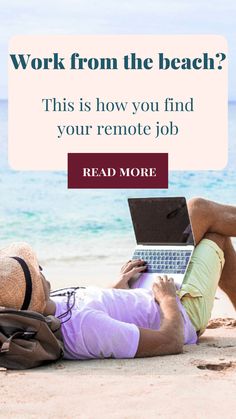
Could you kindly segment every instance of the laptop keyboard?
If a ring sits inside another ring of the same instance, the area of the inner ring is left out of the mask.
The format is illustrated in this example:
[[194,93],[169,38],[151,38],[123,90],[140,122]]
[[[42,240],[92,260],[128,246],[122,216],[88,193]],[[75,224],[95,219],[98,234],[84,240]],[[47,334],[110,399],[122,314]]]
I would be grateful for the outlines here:
[[144,260],[147,264],[147,272],[151,273],[174,274],[184,274],[190,258],[192,252],[188,250],[162,250],[152,249],[140,250],[136,249],[133,256],[133,259],[140,259]]

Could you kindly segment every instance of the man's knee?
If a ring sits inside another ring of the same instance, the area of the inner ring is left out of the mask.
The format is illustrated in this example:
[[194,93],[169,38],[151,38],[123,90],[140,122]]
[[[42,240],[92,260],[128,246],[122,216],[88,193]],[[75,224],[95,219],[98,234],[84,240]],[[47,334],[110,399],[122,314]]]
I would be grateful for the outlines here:
[[222,251],[224,251],[227,238],[227,237],[224,236],[220,234],[216,233],[207,233],[204,235],[204,239],[205,238],[212,241],[216,243]]
[[209,231],[211,223],[211,219],[210,210],[209,206],[210,202],[204,199],[205,198],[196,197],[190,199],[187,204],[188,208],[188,210],[196,243],[198,243],[203,237],[205,233]]
[[188,209],[190,213],[195,212],[203,212],[207,210],[209,205],[209,201],[203,198],[199,197],[194,197],[190,199],[189,199],[187,203]]

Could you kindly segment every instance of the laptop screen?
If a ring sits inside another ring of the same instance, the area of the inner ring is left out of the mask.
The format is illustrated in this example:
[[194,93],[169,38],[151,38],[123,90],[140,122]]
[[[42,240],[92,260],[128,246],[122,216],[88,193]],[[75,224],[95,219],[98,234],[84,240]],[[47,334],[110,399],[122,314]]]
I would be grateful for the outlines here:
[[185,197],[176,197],[172,198],[132,198],[128,199],[129,206],[135,234],[137,243],[140,244],[153,244],[164,245],[173,244],[190,244],[194,245],[194,240],[188,212],[186,201]]

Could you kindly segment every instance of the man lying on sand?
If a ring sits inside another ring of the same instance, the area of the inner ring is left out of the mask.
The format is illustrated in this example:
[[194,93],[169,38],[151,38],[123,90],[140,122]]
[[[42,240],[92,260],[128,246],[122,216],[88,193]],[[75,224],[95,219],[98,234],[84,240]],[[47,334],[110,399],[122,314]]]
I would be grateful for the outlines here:
[[[28,245],[14,245],[0,252],[0,257],[7,260],[7,272],[1,274],[0,282],[2,286],[0,305],[21,309],[25,305],[25,284],[19,280],[22,270],[16,259],[8,257],[18,255],[26,261],[31,273],[33,288],[29,308],[47,315],[52,314],[60,318],[66,359],[112,358],[128,358],[175,354],[182,353],[184,344],[194,344],[205,329],[210,318],[216,291],[218,285],[226,292],[236,310],[236,254],[229,237],[236,236],[236,207],[219,204],[199,198],[193,198],[188,203],[188,208],[197,247],[196,246],[181,289],[177,291],[173,279],[166,277],[157,277],[151,290],[141,289],[129,289],[129,281],[137,274],[145,271],[145,262],[141,260],[129,261],[122,267],[119,280],[112,289],[102,289],[93,287],[83,288],[61,295],[50,294],[50,284],[43,276],[38,266],[36,257]],[[14,284],[9,285],[9,275],[14,271]]]

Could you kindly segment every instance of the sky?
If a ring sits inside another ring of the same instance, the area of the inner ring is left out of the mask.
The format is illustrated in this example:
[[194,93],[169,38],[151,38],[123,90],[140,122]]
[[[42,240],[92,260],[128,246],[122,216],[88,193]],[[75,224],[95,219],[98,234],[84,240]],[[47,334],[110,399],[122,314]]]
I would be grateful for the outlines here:
[[60,35],[67,34],[219,34],[225,36],[228,42],[229,50],[229,100],[236,100],[236,7],[236,0],[144,0],[122,0],[116,1],[110,0],[35,0],[0,0],[0,98],[7,98],[7,73],[8,41],[10,37],[23,34],[56,34]]

